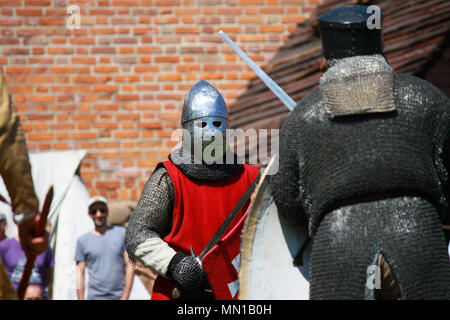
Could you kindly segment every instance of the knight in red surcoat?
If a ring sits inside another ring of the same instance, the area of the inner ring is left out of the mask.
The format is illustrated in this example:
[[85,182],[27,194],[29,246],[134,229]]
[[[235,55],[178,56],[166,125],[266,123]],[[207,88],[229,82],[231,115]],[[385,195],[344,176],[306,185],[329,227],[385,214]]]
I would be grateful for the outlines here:
[[[231,152],[225,138],[228,125],[228,111],[224,100],[219,91],[203,79],[190,90],[184,102],[181,120],[183,131],[182,144],[171,152],[167,160],[158,164],[146,184],[127,228],[125,243],[130,257],[145,265],[158,275],[153,287],[152,300],[168,300],[180,297],[187,299],[207,299],[214,298],[201,262],[193,253],[201,252],[236,204],[258,175],[258,167],[241,163],[237,156]],[[248,209],[248,201],[229,227],[231,230]]]

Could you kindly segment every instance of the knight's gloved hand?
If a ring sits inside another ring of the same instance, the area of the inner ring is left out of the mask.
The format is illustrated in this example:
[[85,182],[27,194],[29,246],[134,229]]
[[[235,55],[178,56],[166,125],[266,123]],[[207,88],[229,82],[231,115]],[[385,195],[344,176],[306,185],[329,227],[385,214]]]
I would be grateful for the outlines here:
[[169,264],[166,276],[175,280],[181,289],[192,292],[199,291],[203,289],[207,286],[208,281],[205,273],[197,259],[193,256],[186,256],[183,252],[178,252],[171,260]]

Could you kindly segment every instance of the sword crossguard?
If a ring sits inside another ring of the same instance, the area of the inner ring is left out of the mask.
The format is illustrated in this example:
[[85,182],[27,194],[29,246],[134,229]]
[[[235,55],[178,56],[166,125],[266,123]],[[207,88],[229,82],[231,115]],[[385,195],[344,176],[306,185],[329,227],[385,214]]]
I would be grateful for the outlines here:
[[190,246],[191,255],[196,258],[196,259],[200,266],[202,266],[201,258],[195,254],[194,250],[192,246]]

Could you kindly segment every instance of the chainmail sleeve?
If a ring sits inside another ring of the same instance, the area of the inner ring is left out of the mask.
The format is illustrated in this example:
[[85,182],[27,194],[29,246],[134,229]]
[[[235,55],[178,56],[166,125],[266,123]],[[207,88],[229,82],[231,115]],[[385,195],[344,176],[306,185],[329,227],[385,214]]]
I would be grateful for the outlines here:
[[318,100],[317,95],[317,91],[314,91],[298,103],[290,117],[285,120],[281,129],[280,142],[279,169],[277,173],[270,177],[270,183],[271,191],[280,214],[293,223],[298,226],[307,226],[307,222],[308,218],[301,202],[301,194],[303,190],[303,186],[299,184],[300,178],[299,174],[298,143],[303,138],[301,130],[298,126],[298,121],[297,117],[292,115],[297,113],[298,110],[308,108],[308,105]]
[[436,107],[438,116],[436,127],[435,142],[437,146],[435,150],[435,163],[441,187],[442,197],[440,201],[442,206],[447,209],[445,213],[442,214],[441,219],[444,224],[450,224],[450,179],[449,175],[450,169],[450,99],[441,91],[430,83],[423,81],[422,83],[425,88],[425,92],[429,94],[429,98]]
[[169,175],[164,167],[160,165],[151,176],[144,187],[142,194],[128,224],[125,239],[125,245],[128,253],[132,260],[142,263],[156,273],[164,276],[167,270],[167,266],[176,252],[172,249],[161,239],[170,232],[172,225],[173,206],[174,196],[174,187]]

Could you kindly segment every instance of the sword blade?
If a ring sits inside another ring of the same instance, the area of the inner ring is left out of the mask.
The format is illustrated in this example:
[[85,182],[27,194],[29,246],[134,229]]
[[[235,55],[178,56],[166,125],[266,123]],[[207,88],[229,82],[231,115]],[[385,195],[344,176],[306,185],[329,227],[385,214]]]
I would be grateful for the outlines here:
[[221,29],[219,33],[224,40],[244,61],[256,74],[266,85],[282,102],[291,112],[296,105],[295,101],[280,87],[276,83],[257,65],[227,36]]

